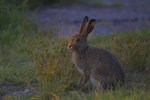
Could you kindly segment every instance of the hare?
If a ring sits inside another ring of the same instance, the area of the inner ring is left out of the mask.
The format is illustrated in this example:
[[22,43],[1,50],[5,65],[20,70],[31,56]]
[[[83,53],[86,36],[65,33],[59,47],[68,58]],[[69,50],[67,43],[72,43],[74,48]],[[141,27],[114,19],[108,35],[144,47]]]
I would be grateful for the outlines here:
[[115,87],[116,82],[118,82],[122,85],[124,85],[125,81],[125,71],[118,60],[113,54],[108,51],[101,48],[99,48],[93,47],[88,45],[87,40],[88,35],[93,29],[96,22],[96,20],[95,19],[91,19],[89,22],[87,16],[85,16],[82,22],[78,33],[72,37],[68,45],[68,49],[71,50],[72,50],[72,56],[73,62],[78,71],[80,72],[82,76],[80,81],[79,82],[78,87],[81,88],[82,88],[90,79],[95,88],[106,89],[114,89]]

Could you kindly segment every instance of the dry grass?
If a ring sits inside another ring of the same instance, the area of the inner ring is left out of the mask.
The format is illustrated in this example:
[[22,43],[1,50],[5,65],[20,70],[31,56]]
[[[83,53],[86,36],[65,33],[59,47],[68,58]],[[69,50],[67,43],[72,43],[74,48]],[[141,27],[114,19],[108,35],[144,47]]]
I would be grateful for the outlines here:
[[[26,62],[26,68],[25,73],[29,73],[30,77],[26,77],[29,83],[33,81],[32,78],[38,82],[37,83],[39,84],[35,87],[30,86],[37,92],[33,96],[15,97],[5,96],[5,98],[9,98],[8,100],[24,99],[25,100],[31,99],[36,100],[48,100],[53,98],[55,100],[59,99],[68,100],[79,100],[83,99],[88,100],[102,100],[100,99],[109,100],[112,98],[112,100],[118,100],[126,98],[131,99],[139,99],[144,97],[145,100],[149,98],[148,96],[149,92],[148,87],[149,81],[148,80],[150,76],[148,73],[149,67],[149,59],[148,61],[149,55],[147,51],[149,48],[149,40],[146,35],[139,36],[136,32],[133,36],[133,34],[125,34],[127,35],[120,34],[116,34],[112,36],[92,37],[89,42],[91,43],[93,41],[92,45],[96,45],[98,47],[102,47],[111,51],[116,55],[127,70],[127,79],[131,79],[135,85],[134,87],[117,89],[116,91],[97,92],[86,90],[77,90],[72,88],[72,85],[76,84],[79,78],[79,74],[72,63],[71,58],[71,52],[67,50],[68,39],[62,38],[53,39],[51,36],[47,37],[43,36],[41,33],[32,37],[27,37],[24,42],[18,43],[23,45],[17,48],[24,51],[20,51],[19,55],[23,53],[24,56],[20,57],[25,58],[29,60],[20,60],[11,67],[11,66],[5,70],[10,70],[10,68],[14,72],[18,73],[16,68],[19,68],[20,64]],[[4,75],[9,80],[10,75],[13,75],[12,78],[20,75],[14,73],[8,72],[8,76],[1,72],[2,77]],[[9,50],[14,52],[16,51],[15,47]],[[19,77],[19,81],[22,77],[25,77],[24,74]],[[29,67],[33,67],[32,71],[36,71],[31,74],[31,68]],[[3,77],[1,81],[7,81]],[[19,65],[17,67],[13,66],[17,64]],[[13,57],[16,53],[10,56]],[[137,55],[139,57],[137,60]],[[31,66],[27,66],[30,64]],[[3,59],[1,58],[3,62]]]
[[150,40],[142,39],[138,38],[137,36],[131,33],[123,37],[119,37],[118,35],[114,35],[113,39],[114,43],[113,42],[113,47],[112,47],[114,52],[116,55],[121,61],[124,66],[128,69],[132,70],[136,70],[141,71],[148,70],[148,62],[150,46]]
[[[44,100],[49,98],[53,98],[57,99],[64,98],[71,99],[72,94],[74,99],[81,99],[85,98],[86,99],[91,98],[93,99],[103,97],[107,100],[112,97],[115,99],[117,95],[117,98],[122,98],[118,95],[120,95],[125,96],[129,94],[125,94],[123,93],[127,91],[135,93],[136,97],[131,97],[134,98],[138,98],[138,92],[135,91],[143,91],[144,96],[146,91],[147,90],[139,90],[135,88],[130,90],[128,90],[124,89],[118,90],[122,92],[119,94],[118,91],[99,94],[99,93],[96,95],[92,95],[91,96],[92,91],[89,95],[91,95],[89,98],[84,92],[76,91],[72,92],[68,92],[72,90],[70,86],[77,82],[79,75],[71,61],[71,52],[68,51],[66,47],[68,42],[68,39],[61,38],[57,39],[50,39],[46,37],[41,38],[41,35],[40,37],[36,37],[36,39],[32,40],[27,43],[27,49],[26,49],[28,54],[32,59],[38,81],[39,87],[37,90],[37,94],[36,94],[35,98],[39,98]],[[130,34],[122,35],[116,34],[112,36],[105,37],[103,37],[107,39],[101,40],[100,40],[102,45],[105,41],[104,45],[105,44],[104,48],[108,49],[114,53],[119,59],[123,65],[127,70],[127,78],[128,78],[132,79],[133,83],[137,83],[140,84],[146,81],[144,80],[139,79],[142,75],[147,78],[144,79],[146,79],[150,76],[147,76],[147,77],[143,74],[138,76],[139,72],[135,72],[138,71],[144,71],[144,73],[149,69],[148,63],[150,62],[148,61],[149,55],[149,39],[141,38],[138,35],[134,34]],[[133,73],[137,75],[138,77],[134,77]],[[67,97],[62,94],[65,94],[68,93]],[[105,95],[110,95],[110,97],[109,98]],[[131,78],[133,75],[134,79]],[[76,98],[73,96],[77,96],[77,98]],[[149,83],[148,80],[147,83]]]
[[70,59],[71,58],[71,54],[67,49],[67,45],[68,41],[65,39],[61,38],[57,40],[49,40],[48,38],[44,38],[42,39],[37,39],[35,42],[31,41],[27,44],[29,45],[26,50],[28,54],[32,59],[33,64],[35,69],[39,87],[37,90],[37,97],[42,99],[43,100],[47,99],[48,98],[58,98],[57,95],[60,95],[65,89],[69,87],[72,82],[76,81],[78,74],[74,73],[76,72]]
[[[98,47],[102,47],[114,53],[119,59],[123,65],[127,70],[127,78],[131,78],[134,84],[136,83],[134,87],[126,88],[119,89],[114,91],[97,92],[89,91],[89,93],[80,90],[72,89],[72,85],[76,84],[79,78],[79,74],[72,63],[71,58],[71,53],[67,49],[68,39],[64,38],[53,39],[52,33],[54,32],[50,31],[48,32],[48,36],[44,36],[42,32],[38,30],[26,16],[24,16],[24,8],[26,4],[19,7],[20,8],[11,5],[9,6],[4,5],[0,6],[1,10],[0,17],[1,24],[0,29],[1,29],[0,40],[0,54],[1,52],[0,61],[0,85],[4,84],[8,82],[12,83],[16,85],[17,89],[11,88],[9,86],[6,88],[0,87],[0,97],[3,96],[7,100],[31,100],[29,99],[38,100],[58,99],[67,100],[77,100],[81,99],[88,100],[133,100],[148,100],[150,99],[149,95],[150,95],[149,87],[150,81],[149,82],[150,73],[149,75],[150,69],[150,39],[149,37],[150,33],[150,29],[138,33],[128,34],[115,34],[115,35],[91,37],[89,42]],[[19,87],[20,89],[28,87],[35,89],[36,93],[29,96],[16,97],[12,96],[5,96],[6,92],[18,90],[18,84],[25,84],[25,87]],[[39,85],[35,87],[29,86],[33,82]],[[1,0],[0,3],[2,4],[5,0]]]

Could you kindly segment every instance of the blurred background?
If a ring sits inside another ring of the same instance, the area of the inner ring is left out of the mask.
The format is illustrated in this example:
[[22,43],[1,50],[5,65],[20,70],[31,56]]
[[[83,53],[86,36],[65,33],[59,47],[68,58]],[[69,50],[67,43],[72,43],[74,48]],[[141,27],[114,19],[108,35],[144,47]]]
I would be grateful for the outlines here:
[[[50,27],[55,26],[59,26],[59,32],[58,30],[59,35],[69,35],[72,33],[77,32],[82,19],[85,16],[89,16],[89,18],[93,18],[97,20],[96,26],[94,30],[94,33],[99,35],[104,34],[111,34],[122,31],[125,32],[132,31],[136,31],[142,29],[144,29],[150,27],[150,6],[149,8],[150,1],[148,0],[98,0],[87,0],[89,1],[83,0],[65,0],[61,1],[55,1],[53,5],[48,5],[44,8],[39,10],[34,14],[37,19],[38,16],[38,21],[43,27],[44,25],[44,29],[48,29]],[[50,2],[46,1],[43,3],[50,4]]]
[[[12,12],[10,11],[13,10],[19,10],[19,12],[24,13],[26,10],[26,15],[31,18],[35,21],[37,25],[45,31],[47,31],[51,28],[55,29],[57,34],[61,36],[72,35],[72,33],[77,32],[80,24],[84,16],[89,16],[89,18],[93,18],[97,20],[96,26],[94,30],[94,33],[99,35],[104,34],[111,34],[122,31],[120,32],[136,31],[150,27],[150,5],[149,7],[150,1],[148,0],[96,0],[45,0],[18,0],[20,1],[14,0],[1,0],[1,19],[0,17],[1,24],[1,28],[3,23],[8,24],[11,18],[8,20],[6,20],[10,17],[15,17],[14,12],[12,16],[6,15]],[[6,12],[10,9],[9,13]]]

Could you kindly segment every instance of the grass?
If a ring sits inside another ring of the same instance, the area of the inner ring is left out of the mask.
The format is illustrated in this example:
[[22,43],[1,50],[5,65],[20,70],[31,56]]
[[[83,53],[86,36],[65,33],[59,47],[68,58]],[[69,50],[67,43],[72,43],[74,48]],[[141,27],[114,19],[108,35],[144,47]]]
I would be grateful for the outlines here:
[[[150,92],[148,89],[150,83],[149,78],[150,77],[149,72],[150,71],[149,64],[149,53],[146,51],[149,51],[149,38],[146,36],[150,34],[149,30],[132,34],[128,33],[124,34],[116,34],[111,36],[91,37],[89,38],[89,42],[93,45],[98,47],[102,47],[114,53],[119,59],[123,65],[126,69],[127,73],[127,80],[131,81],[132,79],[132,84],[136,84],[134,87],[119,89],[114,91],[98,92],[91,91],[87,93],[81,90],[76,90],[71,87],[76,84],[78,80],[80,75],[79,75],[71,61],[71,52],[68,51],[66,47],[67,47],[68,39],[63,38],[59,38],[55,39],[38,34],[33,36],[27,37],[24,40],[24,42],[20,42],[21,45],[18,48],[18,41],[22,41],[20,39],[16,42],[13,48],[9,48],[9,55],[4,53],[1,57],[1,61],[0,74],[0,78],[2,83],[10,82],[16,84],[25,84],[23,88],[27,87],[31,87],[37,92],[34,95],[25,97],[24,98],[36,99],[43,100],[51,98],[57,99],[57,98],[66,100],[73,99],[98,100],[102,100],[100,99],[109,100],[110,98],[114,99],[125,99],[123,100],[132,99],[139,99],[144,97],[144,100],[150,99],[148,95]],[[9,98],[10,100],[22,98],[22,97],[3,96],[4,98]],[[32,87],[32,82],[36,82],[38,86]],[[128,50],[129,44],[133,47],[132,50]],[[6,89],[10,91],[15,91],[19,89]],[[134,50],[137,54],[131,55]],[[136,59],[138,54],[140,59]],[[137,44],[141,46],[134,47]],[[4,96],[6,94],[2,92]],[[20,52],[16,52],[16,50],[19,51]],[[137,50],[140,52],[136,52]],[[136,66],[132,65],[136,64]],[[128,61],[133,60],[130,62]],[[85,90],[88,91],[90,90]]]
[[121,7],[125,6],[124,3],[120,2],[116,2],[108,3],[104,2],[104,0],[91,0],[88,2],[85,3],[96,7],[113,7],[111,8]]
[[[149,79],[150,75],[150,60],[149,62],[150,54],[149,55],[150,47],[150,38],[148,37],[150,34],[150,29],[144,30],[138,32],[122,34],[117,34],[106,36],[92,36],[88,39],[90,44],[95,46],[104,48],[114,53],[119,59],[125,68],[126,70],[127,81],[132,81],[133,86],[128,87],[124,88],[120,88],[114,91],[95,91],[88,89],[82,90],[78,90],[72,87],[78,82],[80,75],[77,71],[72,63],[71,58],[71,52],[67,50],[68,38],[53,38],[53,31],[49,31],[46,37],[42,31],[37,28],[33,21],[26,16],[26,1],[21,1],[16,4],[8,4],[6,0],[1,0],[0,3],[3,6],[0,6],[0,22],[1,20],[0,29],[0,91],[0,100],[2,96],[5,100],[44,100],[53,99],[60,100],[58,99],[67,100],[104,100],[121,100],[119,99],[128,100],[142,100],[140,99],[146,100],[150,99],[150,85],[149,87],[150,81]],[[36,92],[30,95],[27,94],[23,96],[11,96],[5,95],[9,92],[19,91],[27,89],[28,87]]]
[[[50,40],[46,37],[41,39],[41,37],[37,37],[35,41],[31,41],[27,44],[29,44],[26,50],[27,54],[32,58],[32,62],[33,62],[36,73],[37,78],[40,89],[39,87],[38,92],[38,96],[41,96],[41,99],[52,98],[53,95],[50,94],[55,94],[59,95],[63,91],[73,82],[78,78],[76,78],[73,76],[76,76],[75,72],[76,72],[70,60],[71,55],[70,54],[67,50],[66,46],[68,42],[67,40],[63,39],[54,40],[52,39]],[[41,49],[43,50],[38,50]],[[72,78],[73,77],[74,77],[74,79]]]
[[[60,98],[62,100],[121,100],[119,99],[124,100],[141,100],[141,99],[145,100],[149,100],[150,98],[150,92],[148,91],[143,90],[143,89],[132,88],[130,89],[122,89],[114,91],[100,92],[93,92],[91,93],[87,96],[83,95],[82,97],[80,92],[80,94],[78,93],[69,93],[65,96],[56,98],[53,100],[60,100],[57,98]],[[31,99],[32,100],[36,100],[36,99],[30,96],[16,97],[6,96],[5,99],[10,100],[27,100]]]
[[[140,32],[120,34],[116,34],[108,36],[105,36],[101,38],[102,37],[98,36],[94,37],[91,39],[96,38],[93,42],[94,45],[95,43],[97,47],[102,47],[107,49],[113,52],[120,60],[124,66],[128,67],[127,69],[133,70],[137,69],[139,71],[147,70],[148,66],[149,66],[149,62],[147,61],[149,57],[149,46],[150,44],[149,37],[146,37],[150,34],[148,29],[147,32],[143,33],[144,31],[144,29],[142,33],[142,31]],[[104,42],[105,43],[100,43],[100,42]]]

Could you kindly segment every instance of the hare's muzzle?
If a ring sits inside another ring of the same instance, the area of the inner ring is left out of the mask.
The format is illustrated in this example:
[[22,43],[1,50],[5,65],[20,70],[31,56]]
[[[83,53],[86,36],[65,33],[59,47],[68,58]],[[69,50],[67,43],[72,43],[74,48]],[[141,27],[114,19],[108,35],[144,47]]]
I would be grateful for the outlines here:
[[72,50],[72,48],[71,44],[68,44],[68,50]]

